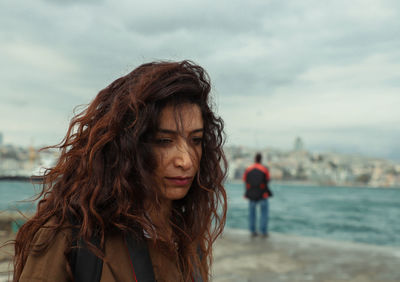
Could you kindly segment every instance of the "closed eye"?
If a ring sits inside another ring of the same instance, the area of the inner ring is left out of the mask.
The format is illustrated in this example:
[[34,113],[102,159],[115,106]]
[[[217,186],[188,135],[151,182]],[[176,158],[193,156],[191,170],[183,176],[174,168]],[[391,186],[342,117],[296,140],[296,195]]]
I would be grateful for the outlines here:
[[193,136],[192,141],[194,145],[198,145],[202,144],[203,140],[203,137],[194,137]]
[[163,145],[167,145],[173,142],[173,140],[169,138],[157,138],[155,141],[156,144]]

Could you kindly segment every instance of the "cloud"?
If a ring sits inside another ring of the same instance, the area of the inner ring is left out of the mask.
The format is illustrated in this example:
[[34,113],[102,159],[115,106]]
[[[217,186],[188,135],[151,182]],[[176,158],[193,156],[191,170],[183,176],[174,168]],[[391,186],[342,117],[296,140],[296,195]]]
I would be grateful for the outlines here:
[[72,72],[77,70],[78,66],[67,59],[62,55],[53,50],[42,45],[32,43],[28,42],[12,42],[10,43],[5,43],[0,46],[0,50],[4,57],[8,57],[9,59],[14,61],[20,64],[31,67],[32,70],[50,72]]
[[[306,143],[315,148],[331,146],[342,150],[358,148],[362,152],[370,152],[372,145],[388,156],[398,149],[392,140],[398,137],[395,128],[399,121],[396,105],[399,105],[400,41],[398,36],[400,3],[394,0],[320,1],[315,0],[295,1],[227,1],[126,1],[26,1],[23,6],[17,1],[5,0],[0,3],[0,59],[2,63],[0,71],[0,131],[4,131],[6,139],[17,143],[29,139],[20,136],[42,136],[43,142],[53,134],[62,137],[74,106],[89,102],[99,90],[143,62],[162,59],[178,60],[190,59],[205,67],[211,76],[219,112],[226,121],[229,142],[234,143],[290,147],[297,135],[304,136]],[[366,142],[367,133],[374,138]]]

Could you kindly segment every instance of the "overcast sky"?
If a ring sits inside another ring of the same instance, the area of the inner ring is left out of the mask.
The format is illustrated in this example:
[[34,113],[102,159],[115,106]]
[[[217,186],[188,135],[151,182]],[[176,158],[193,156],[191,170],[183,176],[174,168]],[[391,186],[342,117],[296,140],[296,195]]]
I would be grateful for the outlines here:
[[307,149],[315,151],[351,152],[400,160],[400,0],[351,0],[245,1],[229,0],[175,1],[47,0],[1,0],[0,5],[0,130],[3,134],[5,143],[39,146],[58,143],[64,137],[75,106],[90,102],[99,91],[117,78],[145,62],[162,59],[175,60],[189,59],[203,66],[210,74],[218,113],[225,119],[228,143],[262,148],[271,147],[286,149],[292,148],[295,138],[301,136]]

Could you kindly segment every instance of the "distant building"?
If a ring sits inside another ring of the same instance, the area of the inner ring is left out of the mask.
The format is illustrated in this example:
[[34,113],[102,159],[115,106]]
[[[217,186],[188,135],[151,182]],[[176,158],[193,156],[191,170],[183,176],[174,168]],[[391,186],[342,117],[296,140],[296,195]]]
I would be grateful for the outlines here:
[[303,140],[299,137],[298,136],[295,140],[294,145],[294,151],[303,151],[304,149],[304,145]]

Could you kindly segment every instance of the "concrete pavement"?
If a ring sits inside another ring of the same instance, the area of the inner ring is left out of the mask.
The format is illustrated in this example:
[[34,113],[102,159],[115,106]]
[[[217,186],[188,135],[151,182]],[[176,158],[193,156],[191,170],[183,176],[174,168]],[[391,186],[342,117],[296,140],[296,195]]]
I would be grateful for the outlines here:
[[214,251],[213,282],[256,282],[260,281],[283,282],[308,282],[312,281],[323,282],[337,282],[341,281],[358,282],[379,282],[400,281],[400,248],[394,248],[313,238],[271,233],[269,238],[251,238],[248,232],[243,230],[232,230],[226,229],[222,237],[217,241]]
[[[269,238],[250,238],[248,231],[227,229],[217,241],[214,249],[213,282],[345,282],[400,282],[400,248],[385,247],[363,244],[336,241],[313,238],[271,233]],[[9,265],[12,249],[10,245],[0,251],[0,282],[7,281],[8,275],[7,270],[11,269]]]

